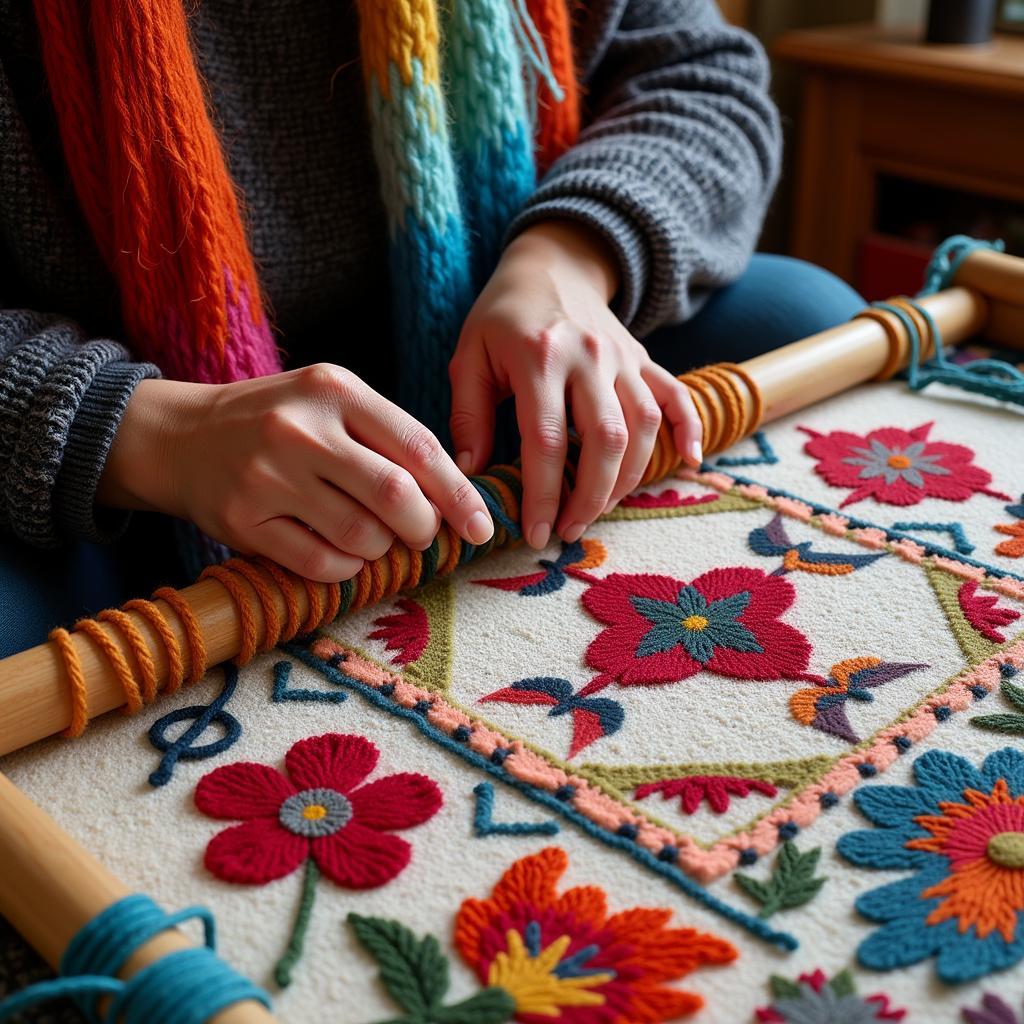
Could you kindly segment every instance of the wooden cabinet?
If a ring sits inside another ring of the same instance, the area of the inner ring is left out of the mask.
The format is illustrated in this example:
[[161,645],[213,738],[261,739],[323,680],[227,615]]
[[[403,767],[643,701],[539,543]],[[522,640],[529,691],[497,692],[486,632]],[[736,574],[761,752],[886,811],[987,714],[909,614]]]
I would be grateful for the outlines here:
[[[984,46],[940,46],[917,43],[909,35],[861,25],[796,31],[780,37],[773,48],[775,57],[797,64],[803,71],[802,111],[798,128],[791,249],[793,254],[823,265],[856,285],[860,285],[861,246],[885,227],[877,224],[880,185],[887,181],[910,183],[929,188],[929,203],[942,205],[942,196],[974,196],[1012,212],[1018,207],[1024,225],[1024,37],[999,36]],[[971,230],[971,223],[954,229]]]

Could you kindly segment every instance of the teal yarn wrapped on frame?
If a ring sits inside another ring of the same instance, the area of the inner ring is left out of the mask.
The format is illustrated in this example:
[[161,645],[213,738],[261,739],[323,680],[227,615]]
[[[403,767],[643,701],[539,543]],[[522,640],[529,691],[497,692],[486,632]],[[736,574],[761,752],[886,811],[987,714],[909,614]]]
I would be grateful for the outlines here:
[[[86,924],[73,938],[61,960],[58,978],[31,986],[0,1003],[0,1021],[7,1021],[32,1006],[60,998],[74,998],[90,1024],[203,1024],[222,1010],[241,1001],[254,1000],[270,1008],[269,995],[215,956],[215,924],[211,913],[203,907],[191,907],[169,915],[145,895],[134,894],[117,901]],[[116,976],[134,952],[152,938],[191,918],[203,921],[205,945],[169,953],[125,981]],[[96,1002],[110,996],[110,1004],[101,1018],[96,1011]]]
[[[939,329],[932,316],[920,303],[907,299],[907,303],[917,311],[928,325],[936,354],[926,362],[921,361],[922,339],[914,319],[903,309],[890,303],[876,302],[871,305],[895,315],[907,331],[910,348],[909,362],[905,374],[910,390],[918,391],[936,382],[1018,405],[1024,405],[1024,373],[1004,360],[980,359],[963,366],[948,360]],[[1005,251],[1002,241],[988,242],[957,234],[946,240],[935,250],[925,274],[925,286],[917,297],[923,298],[951,285],[960,266],[975,251],[982,249]]]

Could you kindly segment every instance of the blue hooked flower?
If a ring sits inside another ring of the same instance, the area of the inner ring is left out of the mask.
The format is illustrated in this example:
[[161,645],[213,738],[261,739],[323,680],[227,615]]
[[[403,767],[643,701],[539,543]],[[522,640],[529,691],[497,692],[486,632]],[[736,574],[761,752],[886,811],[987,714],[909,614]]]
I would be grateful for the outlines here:
[[837,849],[849,861],[863,867],[913,870],[916,874],[859,896],[855,905],[862,915],[883,925],[859,945],[857,956],[863,966],[879,970],[910,966],[934,955],[938,976],[948,984],[972,980],[1024,960],[1024,754],[1007,747],[988,756],[980,770],[964,758],[942,751],[928,751],[913,764],[917,787],[873,786],[855,792],[854,803],[878,827],[841,836]]

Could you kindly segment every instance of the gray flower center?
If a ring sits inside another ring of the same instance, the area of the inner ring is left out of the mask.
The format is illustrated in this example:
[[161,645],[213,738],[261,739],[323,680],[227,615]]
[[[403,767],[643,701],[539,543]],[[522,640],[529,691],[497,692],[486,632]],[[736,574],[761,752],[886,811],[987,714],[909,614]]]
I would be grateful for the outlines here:
[[353,814],[350,802],[341,794],[334,790],[326,788],[315,788],[302,791],[286,799],[279,809],[279,821],[283,827],[294,834],[311,839],[333,835],[349,822]]

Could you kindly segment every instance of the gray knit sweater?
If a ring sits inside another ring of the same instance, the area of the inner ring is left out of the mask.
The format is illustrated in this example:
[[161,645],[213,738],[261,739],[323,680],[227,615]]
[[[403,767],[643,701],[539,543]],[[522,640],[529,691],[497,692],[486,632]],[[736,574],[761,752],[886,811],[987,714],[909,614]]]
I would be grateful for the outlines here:
[[[708,291],[738,276],[751,252],[778,172],[779,134],[776,112],[767,94],[767,64],[753,38],[723,23],[712,0],[595,0],[578,8],[574,45],[586,96],[586,127],[576,146],[549,171],[511,231],[552,216],[586,222],[607,237],[622,266],[616,313],[637,336],[692,315]],[[372,376],[382,368],[365,364],[366,338],[387,337],[387,234],[370,144],[353,3],[322,0],[203,0],[189,5],[194,47],[235,181],[245,195],[252,247],[282,344],[294,364],[328,359]],[[0,0],[0,529],[43,548],[74,537],[105,541],[119,535],[125,516],[95,506],[96,485],[124,410],[137,382],[159,371],[134,360],[119,323],[116,289],[88,235],[70,186],[43,73],[30,0]]]

